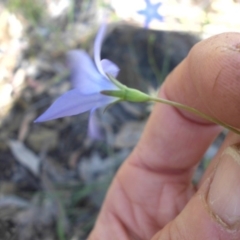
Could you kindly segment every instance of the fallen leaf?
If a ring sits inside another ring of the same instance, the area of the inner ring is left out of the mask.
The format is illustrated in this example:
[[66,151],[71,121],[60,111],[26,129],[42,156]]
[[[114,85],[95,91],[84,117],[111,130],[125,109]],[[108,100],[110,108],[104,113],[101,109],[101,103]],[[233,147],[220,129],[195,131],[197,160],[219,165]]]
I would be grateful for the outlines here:
[[10,148],[12,153],[18,162],[20,163],[28,169],[34,174],[37,176],[39,175],[40,165],[40,158],[29,149],[21,142],[16,140],[10,140],[9,142],[9,146]]

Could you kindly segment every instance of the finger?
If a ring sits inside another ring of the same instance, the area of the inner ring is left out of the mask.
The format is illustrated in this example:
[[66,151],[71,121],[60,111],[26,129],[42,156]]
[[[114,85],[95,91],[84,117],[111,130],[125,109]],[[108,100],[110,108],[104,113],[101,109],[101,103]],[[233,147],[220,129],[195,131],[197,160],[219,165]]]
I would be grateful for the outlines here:
[[[222,34],[201,42],[192,49],[188,56],[168,77],[160,92],[160,96],[175,101],[194,107],[211,116],[214,116],[227,123],[236,127],[240,127],[240,123],[239,119],[240,111],[239,105],[240,73],[239,67],[240,63],[240,56],[239,51],[240,47],[239,38],[240,34],[236,33]],[[145,130],[142,138],[136,149],[134,154],[130,160],[135,164],[142,165],[152,169],[185,170],[191,168],[196,164],[218,132],[219,130],[214,125],[203,120],[193,115],[162,104],[156,104]]]
[[[124,191],[128,197],[132,202],[137,202],[142,206],[146,205],[146,189],[150,199],[158,199],[158,201],[152,201],[148,211],[149,218],[156,214],[156,209],[158,209],[158,220],[159,227],[163,226],[170,220],[176,217],[194,193],[191,183],[192,177],[195,167],[208,147],[219,132],[220,128],[195,116],[166,105],[156,104],[145,129],[141,140],[119,173],[119,180]],[[207,114],[216,116],[221,120],[234,126],[239,127],[238,123],[240,115],[236,113],[235,109],[240,103],[239,93],[240,89],[238,78],[240,71],[236,66],[240,64],[240,55],[236,48],[240,34],[231,33],[229,34],[222,34],[199,43],[193,48],[187,57],[168,77],[160,92],[160,96],[178,102],[194,107]],[[235,118],[234,122],[231,118]]]
[[198,191],[177,218],[171,222],[155,235],[151,240],[170,239],[184,239],[188,240],[217,239],[225,240],[240,239],[240,187],[239,189],[240,181],[240,137],[232,134],[229,135],[224,144],[224,148],[221,149],[213,161],[215,167],[209,171]]
[[[197,117],[163,104],[156,104],[150,117],[142,137],[139,143],[119,171],[111,186],[94,230],[91,236],[101,235],[108,239],[121,231],[126,235],[132,233],[145,239],[151,238],[155,232],[177,216],[194,193],[191,183],[192,174],[196,165],[210,144],[219,132],[220,128]],[[219,35],[196,45],[191,51],[186,59],[169,75],[160,91],[160,97],[179,102],[197,108],[203,112],[217,117],[221,120],[238,127],[239,115],[234,112],[240,100],[238,82],[239,70],[235,67],[240,64],[240,56],[237,49],[240,34],[231,33]],[[227,103],[231,105],[236,107],[228,107]],[[108,229],[104,228],[108,224]]]

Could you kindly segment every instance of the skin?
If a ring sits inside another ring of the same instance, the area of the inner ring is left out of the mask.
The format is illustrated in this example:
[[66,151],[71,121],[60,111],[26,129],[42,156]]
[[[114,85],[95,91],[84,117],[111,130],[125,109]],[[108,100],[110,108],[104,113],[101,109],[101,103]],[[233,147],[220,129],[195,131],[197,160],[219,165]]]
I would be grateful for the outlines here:
[[[206,150],[222,129],[217,126],[187,112],[160,103],[155,105],[139,143],[118,171],[111,185],[94,228],[87,240],[128,240],[132,239],[143,240],[149,239],[156,240],[160,239],[169,240],[182,239],[186,240],[221,239],[225,240],[240,239],[239,224],[231,222],[225,216],[221,206],[211,205],[208,199],[211,194],[209,189],[215,187],[213,183],[222,152],[229,146],[240,142],[240,138],[236,134],[230,133],[214,159],[197,187],[192,185],[191,179],[198,163]],[[160,90],[159,97],[178,102],[194,107],[204,113],[217,118],[239,129],[240,126],[240,33],[224,33],[205,40],[195,45],[188,55],[169,75]],[[240,193],[235,200],[240,202]],[[225,188],[230,191],[232,185]],[[224,177],[232,176],[231,172]]]

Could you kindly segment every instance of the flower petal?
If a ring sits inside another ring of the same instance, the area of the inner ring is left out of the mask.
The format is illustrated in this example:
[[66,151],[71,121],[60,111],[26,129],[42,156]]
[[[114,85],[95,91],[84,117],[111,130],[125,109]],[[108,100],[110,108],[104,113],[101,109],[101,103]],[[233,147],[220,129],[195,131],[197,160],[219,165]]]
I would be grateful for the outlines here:
[[101,75],[97,70],[89,56],[85,51],[81,50],[73,50],[68,52],[67,56],[68,64],[70,69],[71,77],[72,84],[74,88],[78,88],[81,92],[88,94],[88,90],[93,91],[97,91],[99,87],[99,83],[98,79],[102,79]]
[[120,70],[118,66],[114,63],[111,61],[107,59],[102,59],[101,62],[102,68],[104,72],[109,74],[114,77],[118,77],[117,76]]
[[90,113],[88,127],[88,136],[93,140],[102,140],[103,138],[103,134],[102,134],[100,125],[98,120],[96,116],[96,112],[95,110],[97,109],[92,109]]
[[101,61],[100,63],[101,57],[101,48],[103,41],[106,30],[106,25],[107,24],[103,23],[100,28],[95,39],[94,44],[94,60],[98,70],[104,77],[105,75],[104,70],[102,68]]
[[87,95],[82,94],[77,90],[79,89],[74,89],[67,92],[63,95],[58,98],[41,116],[34,121],[35,122],[41,122],[68,116],[79,114],[95,108],[110,104],[116,100],[116,98],[107,96],[102,94],[98,93]]
[[108,90],[116,89],[115,85],[105,77],[100,74],[89,56],[85,51],[81,50],[73,50],[67,53],[68,62],[71,74],[71,79],[73,87],[78,89],[82,94],[90,94],[94,93],[99,92],[102,90]]

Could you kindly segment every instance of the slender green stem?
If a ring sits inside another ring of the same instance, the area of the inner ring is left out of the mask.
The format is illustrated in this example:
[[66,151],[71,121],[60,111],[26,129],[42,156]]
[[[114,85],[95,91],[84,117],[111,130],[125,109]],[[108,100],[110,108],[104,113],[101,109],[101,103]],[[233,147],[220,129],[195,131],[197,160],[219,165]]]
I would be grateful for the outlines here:
[[240,134],[240,130],[229,125],[225,123],[214,117],[211,117],[199,111],[192,107],[187,106],[176,102],[167,100],[165,99],[153,97],[150,97],[150,101],[158,102],[169,105],[173,106],[177,108],[185,110],[194,114],[201,117],[202,118],[214,123],[222,126],[225,128],[226,128],[235,133]]
[[120,89],[118,90],[107,90],[101,91],[102,94],[115,97],[119,99],[119,101],[141,102],[145,102],[150,101],[158,102],[176,107],[185,110],[194,114],[202,118],[228,129],[231,131],[240,135],[240,129],[238,129],[227,124],[214,117],[209,116],[203,113],[192,107],[187,106],[183,104],[168,100],[160,98],[150,96],[138,90],[131,88],[129,88],[122,84],[116,79],[110,75],[107,75],[112,82]]

